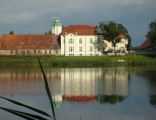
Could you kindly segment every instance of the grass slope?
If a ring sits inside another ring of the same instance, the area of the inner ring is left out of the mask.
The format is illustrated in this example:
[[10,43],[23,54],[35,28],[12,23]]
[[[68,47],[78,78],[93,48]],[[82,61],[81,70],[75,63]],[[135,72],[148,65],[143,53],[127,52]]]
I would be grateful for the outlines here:
[[[62,56],[40,56],[40,58],[44,67],[96,67],[113,66],[123,65],[132,66],[140,66],[145,65],[143,66],[152,65],[156,66],[156,59],[155,57],[139,56],[82,56],[68,56],[70,57]],[[1,56],[0,59],[0,66],[37,66],[37,57],[35,56]]]

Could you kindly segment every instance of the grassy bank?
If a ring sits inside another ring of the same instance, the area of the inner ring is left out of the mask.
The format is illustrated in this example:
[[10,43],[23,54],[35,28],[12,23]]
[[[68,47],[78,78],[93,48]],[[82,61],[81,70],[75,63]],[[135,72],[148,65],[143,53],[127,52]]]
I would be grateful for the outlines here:
[[[156,59],[155,57],[137,56],[97,56],[91,57],[93,56],[83,57],[75,57],[53,56],[40,56],[41,61],[43,65],[43,66],[48,67],[96,67],[113,66],[125,65],[128,66],[156,66]],[[37,57],[35,56],[0,56],[0,66],[33,66],[38,66],[38,64]]]

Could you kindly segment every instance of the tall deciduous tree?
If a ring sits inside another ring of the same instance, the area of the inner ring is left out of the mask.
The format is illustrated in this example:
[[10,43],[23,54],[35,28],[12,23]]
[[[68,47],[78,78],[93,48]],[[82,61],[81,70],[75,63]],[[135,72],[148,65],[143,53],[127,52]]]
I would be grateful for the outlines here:
[[152,40],[150,41],[154,44],[152,44],[154,49],[155,47],[156,49],[156,20],[152,21],[149,25],[149,30],[146,36],[148,38],[146,39]]

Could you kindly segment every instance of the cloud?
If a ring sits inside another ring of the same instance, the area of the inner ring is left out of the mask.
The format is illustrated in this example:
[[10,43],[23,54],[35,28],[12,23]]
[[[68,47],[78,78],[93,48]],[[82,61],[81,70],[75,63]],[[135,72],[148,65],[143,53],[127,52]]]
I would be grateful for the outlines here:
[[2,24],[7,23],[18,23],[21,22],[19,23],[26,22],[31,22],[35,20],[35,15],[32,13],[24,12],[20,12],[22,13],[17,13],[5,14],[1,15],[0,23],[4,23]]

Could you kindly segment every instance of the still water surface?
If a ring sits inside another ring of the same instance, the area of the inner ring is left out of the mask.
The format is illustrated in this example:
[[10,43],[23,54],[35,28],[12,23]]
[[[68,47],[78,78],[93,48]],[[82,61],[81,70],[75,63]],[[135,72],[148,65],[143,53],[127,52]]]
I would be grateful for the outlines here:
[[[118,67],[116,68],[53,68],[45,70],[51,90],[55,102],[55,106],[56,116],[57,120],[156,120],[156,69],[145,69],[140,68],[134,69],[130,69],[123,67]],[[50,105],[45,91],[44,84],[41,72],[37,69],[28,68],[24,69],[12,68],[0,68],[0,95],[28,104],[41,109],[51,114]],[[4,111],[0,110],[0,120],[22,120],[22,119]],[[25,109],[18,107],[4,100],[0,99],[0,106],[14,109],[24,111],[29,111]]]

